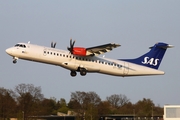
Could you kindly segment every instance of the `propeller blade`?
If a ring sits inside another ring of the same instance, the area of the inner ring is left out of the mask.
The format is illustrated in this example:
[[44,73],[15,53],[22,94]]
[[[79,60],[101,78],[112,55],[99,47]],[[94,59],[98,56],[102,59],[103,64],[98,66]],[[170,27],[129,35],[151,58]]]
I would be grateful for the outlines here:
[[51,42],[51,48],[53,48],[53,42]]
[[74,47],[75,41],[75,39],[72,44],[72,49]]
[[72,45],[72,38],[70,38],[70,48]]
[[70,48],[68,46],[67,49],[68,50],[70,51]]
[[56,43],[52,42],[51,43],[51,48],[55,48],[57,43],[55,42]]
[[53,48],[55,48],[57,43],[55,42],[53,46]]
[[70,47],[67,47],[67,48],[70,52],[72,55],[74,46],[75,42],[75,39],[72,43],[72,38],[70,38]]

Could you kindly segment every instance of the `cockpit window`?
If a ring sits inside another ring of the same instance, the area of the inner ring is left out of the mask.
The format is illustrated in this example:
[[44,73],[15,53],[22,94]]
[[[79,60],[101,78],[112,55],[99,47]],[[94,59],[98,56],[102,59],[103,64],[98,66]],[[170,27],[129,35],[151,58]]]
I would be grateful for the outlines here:
[[19,45],[20,44],[16,44],[15,47],[18,47]]
[[20,44],[16,44],[15,47],[19,47],[26,48],[26,45]]

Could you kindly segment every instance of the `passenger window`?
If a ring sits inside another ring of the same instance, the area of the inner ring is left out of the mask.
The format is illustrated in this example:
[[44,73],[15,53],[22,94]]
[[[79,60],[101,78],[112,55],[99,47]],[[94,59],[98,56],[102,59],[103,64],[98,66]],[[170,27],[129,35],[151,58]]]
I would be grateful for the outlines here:
[[58,52],[57,55],[58,56],[59,56]]
[[62,56],[65,57],[65,55]]

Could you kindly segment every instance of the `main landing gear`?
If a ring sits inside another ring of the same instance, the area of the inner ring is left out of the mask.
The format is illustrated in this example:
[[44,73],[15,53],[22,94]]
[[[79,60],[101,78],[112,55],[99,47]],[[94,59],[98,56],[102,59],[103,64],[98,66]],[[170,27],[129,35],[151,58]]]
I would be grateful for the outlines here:
[[77,75],[76,71],[71,71],[70,75],[73,77],[75,77]]
[[80,72],[81,76],[85,76],[87,73],[86,69],[84,68],[80,68]]
[[[79,71],[81,76],[85,76],[87,74],[87,70],[84,68],[80,68]],[[70,75],[73,77],[75,77],[77,75],[76,71],[71,71]]]

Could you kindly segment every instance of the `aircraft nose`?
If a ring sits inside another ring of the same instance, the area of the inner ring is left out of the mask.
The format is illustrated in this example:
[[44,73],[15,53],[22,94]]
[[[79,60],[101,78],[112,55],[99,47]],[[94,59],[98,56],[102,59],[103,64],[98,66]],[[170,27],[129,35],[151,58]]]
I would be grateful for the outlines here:
[[12,51],[9,47],[7,50],[6,48],[6,53],[9,54],[11,54]]

